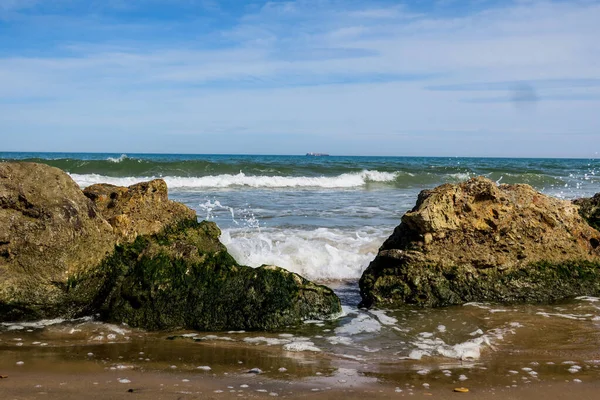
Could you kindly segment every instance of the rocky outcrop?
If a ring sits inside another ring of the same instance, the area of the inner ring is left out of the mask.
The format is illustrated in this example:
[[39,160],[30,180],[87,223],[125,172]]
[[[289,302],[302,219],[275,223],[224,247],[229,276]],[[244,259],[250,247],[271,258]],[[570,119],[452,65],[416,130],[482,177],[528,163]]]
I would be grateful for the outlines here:
[[165,181],[160,178],[152,181],[139,183],[128,187],[121,187],[108,184],[95,184],[84,189],[84,194],[93,201],[101,214],[110,224],[119,242],[132,242],[139,235],[150,235],[158,233],[166,226],[174,224],[187,220],[196,218],[195,212],[184,205],[168,199],[168,190]]
[[404,304],[415,304],[425,306],[442,306],[475,301],[489,301],[505,303],[530,302],[550,302],[578,295],[600,295],[600,233],[585,222],[579,214],[577,205],[541,194],[528,185],[498,185],[487,179],[479,177],[457,185],[448,184],[420,193],[416,206],[402,217],[402,222],[380,249],[378,255],[361,277],[360,286],[363,306],[379,306],[392,307]]
[[325,318],[341,311],[339,299],[330,289],[310,282],[298,275],[274,266],[263,266],[257,269],[238,264],[219,241],[220,231],[212,221],[198,223],[194,220],[166,230],[152,237],[141,236],[132,244],[118,247],[115,253],[104,262],[103,270],[111,272],[99,308],[105,320],[127,323],[131,326],[154,330],[184,328],[210,331],[227,330],[269,330],[297,323],[305,319]]
[[94,185],[83,192],[67,174],[53,167],[30,163],[0,163],[0,321],[64,317],[68,318],[99,313],[103,319],[148,329],[165,329],[186,328],[206,330],[237,329],[273,329],[311,318],[325,317],[341,311],[339,299],[331,290],[277,267],[265,266],[256,269],[237,264],[219,240],[220,231],[213,222],[198,223],[194,212],[185,206],[169,200],[165,181],[157,180],[124,188],[110,185]]
[[99,213],[95,205],[83,195],[78,185],[66,174],[57,168],[31,163],[0,163],[0,320],[35,319],[61,315],[71,315],[81,311],[78,304],[67,301],[65,290],[72,275],[95,268],[114,248],[114,238],[111,227]]
[[598,230],[600,230],[600,193],[598,193],[591,198],[585,198],[577,199],[572,202],[578,206],[579,206],[579,212],[582,217],[593,227]]

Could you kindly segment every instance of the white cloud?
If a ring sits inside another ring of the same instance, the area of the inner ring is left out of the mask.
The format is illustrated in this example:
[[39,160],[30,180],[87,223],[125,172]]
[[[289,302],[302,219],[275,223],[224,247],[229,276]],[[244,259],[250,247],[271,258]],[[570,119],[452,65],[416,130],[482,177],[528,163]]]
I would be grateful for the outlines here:
[[[54,132],[81,132],[117,131],[132,135],[208,135],[213,131],[246,136],[268,134],[306,135],[309,140],[344,138],[347,152],[410,154],[499,155],[496,151],[511,152],[505,141],[538,144],[530,152],[541,155],[566,151],[582,155],[596,144],[600,131],[600,87],[586,87],[584,79],[599,78],[600,53],[595,39],[600,36],[600,5],[589,2],[529,2],[489,9],[470,15],[448,17],[410,14],[404,7],[345,7],[338,2],[301,0],[296,2],[270,3],[241,18],[236,26],[170,39],[169,48],[146,42],[113,39],[109,42],[75,43],[76,35],[68,44],[69,55],[48,57],[6,56],[0,59],[0,127],[4,131],[34,132],[43,129]],[[529,109],[520,109],[510,102],[510,88],[504,93],[476,90],[430,91],[431,86],[512,81],[529,81],[537,95],[537,103]],[[584,83],[551,89],[537,83],[550,79]],[[227,47],[208,48],[211,40],[226,39]],[[283,140],[280,152],[289,152]],[[381,146],[387,139],[393,146]],[[180,29],[193,29],[193,24]]]

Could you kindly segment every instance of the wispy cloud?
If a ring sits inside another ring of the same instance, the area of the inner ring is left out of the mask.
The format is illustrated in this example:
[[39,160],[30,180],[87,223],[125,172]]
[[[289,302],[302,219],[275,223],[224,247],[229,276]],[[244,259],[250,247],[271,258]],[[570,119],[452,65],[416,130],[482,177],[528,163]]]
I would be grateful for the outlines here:
[[533,79],[525,81],[512,81],[486,82],[459,84],[428,86],[427,89],[441,91],[500,91],[511,90],[516,86],[525,84],[532,85],[539,89],[554,89],[583,88],[600,87],[600,78],[595,79],[581,78],[571,78],[569,79]]
[[[325,0],[250,2],[232,7],[230,2],[212,0],[107,2],[73,3],[69,8],[31,3],[26,8],[13,1],[0,0],[0,10],[10,11],[14,22],[5,22],[5,34],[0,40],[0,132],[22,132],[8,138],[13,149],[36,146],[31,139],[41,129],[56,136],[56,142],[68,147],[77,131],[83,136],[109,132],[154,138],[139,145],[139,151],[160,151],[163,138],[182,133],[207,139],[213,131],[250,137],[254,135],[283,135],[273,152],[297,150],[294,140],[286,146],[285,135],[305,135],[313,140],[334,144],[341,135],[348,138],[343,144],[346,153],[393,153],[398,154],[483,153],[514,132],[513,140],[522,140],[523,130],[540,139],[547,132],[565,131],[564,142],[574,131],[600,135],[598,88],[600,84],[600,54],[596,38],[600,36],[600,4],[595,1],[558,2],[544,1],[479,3],[474,11],[458,9],[451,4],[414,8],[410,3]],[[537,107],[526,115],[505,104],[515,101],[514,91],[522,84],[534,89]],[[389,138],[391,145],[380,148],[381,138],[371,144],[366,138],[373,134]],[[541,153],[562,148],[557,139],[538,148]],[[435,141],[418,142],[423,132],[440,132]],[[460,132],[468,132],[472,149],[460,144]],[[583,140],[579,148],[582,156],[591,144]],[[244,151],[208,147],[209,152]],[[323,149],[334,153],[342,150]]]

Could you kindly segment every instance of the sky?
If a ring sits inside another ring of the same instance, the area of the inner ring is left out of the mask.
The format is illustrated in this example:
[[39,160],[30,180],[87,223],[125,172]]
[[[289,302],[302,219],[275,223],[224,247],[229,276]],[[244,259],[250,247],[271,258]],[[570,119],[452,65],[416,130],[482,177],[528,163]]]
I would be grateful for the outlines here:
[[127,152],[220,154],[301,154],[314,151],[345,155],[562,157],[597,158],[600,148],[600,0],[547,1],[525,0],[410,0],[293,0],[289,1],[227,0],[0,0],[0,151]]

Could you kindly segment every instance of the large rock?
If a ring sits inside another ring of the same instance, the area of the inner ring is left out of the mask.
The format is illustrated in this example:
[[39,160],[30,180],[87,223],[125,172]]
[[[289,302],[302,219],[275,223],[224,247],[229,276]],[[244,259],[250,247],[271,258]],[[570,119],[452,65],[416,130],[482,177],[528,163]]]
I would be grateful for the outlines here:
[[101,184],[87,188],[84,193],[66,173],[50,166],[28,163],[0,163],[0,321],[64,317],[68,318],[99,313],[106,320],[148,329],[164,329],[187,328],[205,330],[238,329],[272,329],[298,323],[305,319],[326,317],[341,311],[339,299],[331,290],[277,267],[265,266],[256,269],[237,264],[219,240],[220,231],[213,222],[198,223],[194,211],[181,204],[168,200],[166,184],[161,180],[142,183],[127,188]]
[[196,223],[195,219],[166,230],[152,237],[140,235],[134,243],[118,247],[114,254],[104,262],[103,270],[111,272],[99,305],[103,319],[116,322],[125,322],[131,326],[154,330],[185,328],[209,331],[226,330],[269,330],[301,322],[306,319],[324,318],[341,311],[340,302],[331,289],[310,282],[298,275],[274,266],[264,266],[256,269],[238,264],[219,241],[220,231],[213,222]]
[[128,187],[121,187],[108,184],[95,184],[84,189],[84,194],[94,202],[102,215],[109,222],[118,238],[119,242],[132,242],[139,235],[149,235],[158,233],[166,226],[174,224],[187,220],[196,218],[195,212],[184,205],[168,199],[168,190],[165,180],[157,179],[152,181],[139,183]]
[[80,305],[67,301],[66,289],[72,276],[96,267],[114,248],[114,236],[110,225],[100,216],[96,207],[82,192],[79,187],[69,176],[59,169],[34,163],[0,163],[0,320],[47,318],[60,315],[68,316],[78,313]]
[[579,214],[577,205],[541,194],[528,185],[497,185],[492,181],[479,177],[457,185],[448,184],[420,193],[416,206],[402,217],[402,222],[380,249],[378,255],[361,277],[360,286],[363,306],[395,307],[404,304],[415,304],[425,306],[442,306],[475,301],[489,301],[505,303],[528,302],[550,302],[578,295],[600,295],[600,233],[585,222]]

